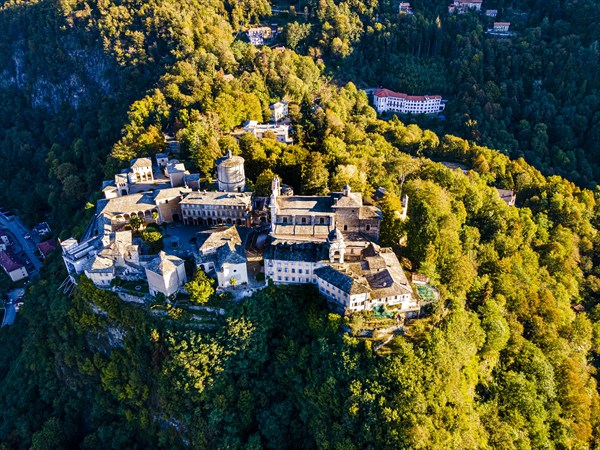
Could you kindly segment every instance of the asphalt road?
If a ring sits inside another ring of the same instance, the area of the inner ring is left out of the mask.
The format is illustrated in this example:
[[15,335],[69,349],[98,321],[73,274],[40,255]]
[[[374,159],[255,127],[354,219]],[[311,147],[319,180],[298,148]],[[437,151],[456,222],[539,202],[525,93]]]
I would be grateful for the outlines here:
[[43,266],[40,262],[36,253],[36,247],[32,240],[28,241],[23,237],[28,231],[18,220],[16,216],[11,219],[13,220],[8,220],[0,213],[0,224],[11,232],[34,266],[37,271]]
[[3,321],[1,325],[1,327],[7,326],[13,324],[15,319],[16,313],[15,305],[13,304],[7,304],[6,307],[4,316]]

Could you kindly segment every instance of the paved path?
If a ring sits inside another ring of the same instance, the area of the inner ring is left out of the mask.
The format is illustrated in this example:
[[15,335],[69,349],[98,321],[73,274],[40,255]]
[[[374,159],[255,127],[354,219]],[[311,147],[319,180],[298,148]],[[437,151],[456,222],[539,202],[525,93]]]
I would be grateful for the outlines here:
[[4,216],[0,214],[0,225],[8,229],[14,236],[18,243],[25,252],[36,269],[39,270],[42,266],[42,265],[37,256],[36,252],[36,248],[32,241],[28,243],[24,236],[28,231],[18,220],[16,216],[11,219],[13,220],[7,220]]
[[7,304],[6,307],[3,321],[1,325],[1,327],[8,326],[13,324],[15,319],[16,313],[15,305],[13,304]]

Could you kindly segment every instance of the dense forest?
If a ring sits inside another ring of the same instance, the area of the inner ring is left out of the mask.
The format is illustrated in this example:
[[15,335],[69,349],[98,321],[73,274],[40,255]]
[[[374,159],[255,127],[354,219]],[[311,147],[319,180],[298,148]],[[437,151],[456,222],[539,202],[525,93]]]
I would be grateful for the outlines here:
[[[305,2],[295,5],[309,16],[284,18],[285,49],[250,46],[236,31],[249,24],[275,19],[266,0],[220,1],[133,0],[115,3],[72,0],[3,2],[0,13],[4,34],[0,41],[0,141],[4,163],[0,168],[0,202],[32,221],[45,217],[66,237],[80,233],[98,197],[100,182],[138,155],[152,155],[165,148],[163,131],[177,136],[187,164],[210,177],[215,157],[230,149],[246,158],[246,173],[256,192],[265,192],[274,173],[303,194],[321,194],[348,184],[368,197],[381,185],[389,192],[380,203],[384,216],[381,244],[393,247],[406,265],[429,276],[440,291],[440,300],[382,352],[375,352],[369,342],[341,332],[348,319],[329,313],[322,299],[308,289],[268,287],[242,303],[229,304],[224,315],[207,328],[193,326],[176,307],[159,316],[151,308],[125,303],[82,278],[70,298],[57,289],[66,275],[59,254],[46,261],[41,280],[30,285],[16,325],[0,332],[0,448],[440,448],[594,448],[600,444],[600,401],[596,375],[600,350],[600,204],[594,182],[597,178],[598,70],[598,5],[590,0],[489,3],[514,22],[515,36],[498,41],[485,34],[486,21],[472,13],[447,17],[446,2],[414,1],[414,17],[399,17],[392,2]],[[408,117],[379,120],[360,87],[379,84],[405,91],[438,91],[451,98],[445,122]],[[247,119],[267,120],[271,101],[289,100],[294,145],[246,136],[237,141],[228,133]],[[519,207],[507,207],[494,188],[515,189]],[[411,198],[406,223],[397,218],[400,195]],[[457,161],[472,169],[465,173],[444,167],[439,160]]]

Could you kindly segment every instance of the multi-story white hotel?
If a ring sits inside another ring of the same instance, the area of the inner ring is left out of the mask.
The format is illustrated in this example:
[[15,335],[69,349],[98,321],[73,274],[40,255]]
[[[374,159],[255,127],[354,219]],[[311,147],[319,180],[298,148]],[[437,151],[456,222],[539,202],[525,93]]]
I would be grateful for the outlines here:
[[378,113],[391,112],[395,112],[405,114],[432,114],[437,113],[443,110],[445,105],[442,101],[442,97],[438,95],[432,96],[411,96],[404,93],[399,93],[386,89],[377,89],[374,93],[374,104],[375,108]]

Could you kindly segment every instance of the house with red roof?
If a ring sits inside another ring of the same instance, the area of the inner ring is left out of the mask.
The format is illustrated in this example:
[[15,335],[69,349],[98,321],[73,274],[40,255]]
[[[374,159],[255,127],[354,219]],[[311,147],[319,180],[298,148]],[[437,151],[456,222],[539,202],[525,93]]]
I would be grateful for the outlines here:
[[23,263],[19,257],[10,250],[0,250],[0,265],[7,274],[12,281],[15,282],[28,277],[28,273]]
[[50,239],[42,242],[37,245],[38,250],[43,259],[45,259],[49,253],[50,253],[56,248],[57,244],[55,240],[54,239]]
[[497,33],[500,32],[508,32],[510,27],[510,22],[494,22],[492,31]]
[[403,114],[432,114],[437,113],[443,110],[445,105],[442,101],[442,97],[438,95],[431,96],[427,95],[423,96],[413,96],[403,93],[399,93],[386,89],[377,89],[374,93],[374,102],[375,108],[378,113],[391,112],[395,112]]

